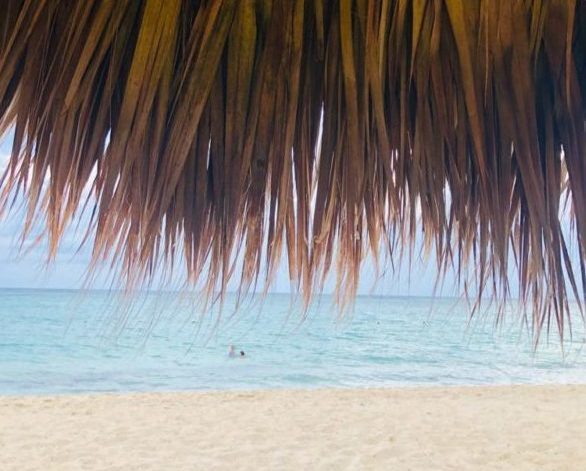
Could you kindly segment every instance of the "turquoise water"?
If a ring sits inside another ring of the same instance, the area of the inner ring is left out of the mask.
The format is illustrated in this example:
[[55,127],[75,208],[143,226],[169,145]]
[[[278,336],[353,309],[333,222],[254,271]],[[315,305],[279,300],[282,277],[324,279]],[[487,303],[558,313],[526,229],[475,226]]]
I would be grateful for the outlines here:
[[[555,332],[534,353],[528,333],[515,312],[509,313],[505,322],[495,329],[493,312],[489,309],[468,323],[466,303],[443,299],[358,297],[351,314],[341,320],[328,297],[321,298],[310,310],[304,322],[300,322],[299,312],[291,309],[288,295],[269,295],[262,304],[246,301],[234,317],[235,297],[228,297],[222,312],[217,309],[203,318],[196,299],[169,293],[143,296],[129,306],[115,293],[99,292],[0,290],[0,394],[42,394],[115,391],[242,389],[297,387],[377,387],[386,386],[586,382],[586,356],[583,350],[584,327],[576,324],[572,340],[566,341],[562,352]],[[246,358],[231,359],[226,355],[229,343],[246,352]]]

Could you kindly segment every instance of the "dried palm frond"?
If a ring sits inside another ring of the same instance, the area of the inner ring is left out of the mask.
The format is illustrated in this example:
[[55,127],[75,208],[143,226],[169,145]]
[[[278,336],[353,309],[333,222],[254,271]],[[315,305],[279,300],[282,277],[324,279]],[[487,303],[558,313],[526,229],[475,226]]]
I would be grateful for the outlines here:
[[[579,0],[239,0],[3,0],[0,16],[0,130],[14,129],[12,156],[2,186],[4,206],[15,193],[25,193],[29,207],[25,236],[40,211],[46,216],[50,255],[55,255],[62,233],[85,202],[83,188],[90,185],[95,199],[93,261],[122,260],[123,277],[130,287],[150,278],[157,265],[172,264],[176,247],[181,247],[191,283],[205,272],[210,290],[225,290],[239,253],[243,260],[240,284],[245,290],[260,280],[269,283],[285,251],[291,280],[308,299],[335,264],[339,297],[351,297],[356,289],[360,264],[369,252],[377,259],[381,250],[395,258],[412,244],[421,226],[427,247],[434,247],[441,273],[472,267],[480,299],[486,287],[502,301],[509,292],[509,264],[516,262],[522,300],[533,307],[532,324],[537,332],[553,319],[562,333],[569,318],[568,289],[579,299],[585,291],[586,219],[586,2]],[[568,192],[579,255],[577,268],[570,258],[567,237],[562,230],[560,200]]]

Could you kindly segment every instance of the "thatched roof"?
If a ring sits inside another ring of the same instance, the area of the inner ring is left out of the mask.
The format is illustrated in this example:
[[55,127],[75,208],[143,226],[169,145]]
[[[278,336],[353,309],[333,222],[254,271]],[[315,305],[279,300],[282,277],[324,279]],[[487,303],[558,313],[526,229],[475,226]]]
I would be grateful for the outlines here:
[[[586,217],[586,2],[579,0],[221,0],[213,1],[181,0],[3,0],[0,16],[0,128],[15,130],[12,157],[3,185],[4,202],[16,191],[26,194],[31,222],[39,211],[46,215],[50,252],[54,254],[65,228],[85,202],[83,187],[90,183],[96,202],[92,220],[95,227],[94,260],[122,259],[125,280],[131,284],[148,279],[154,267],[169,262],[179,246],[192,281],[204,272],[215,289],[225,289],[237,253],[243,254],[242,286],[246,288],[259,277],[270,280],[284,251],[292,280],[306,296],[318,287],[325,274],[335,266],[340,293],[353,294],[361,262],[369,251],[396,259],[422,229],[427,245],[434,245],[440,270],[472,268],[479,287],[489,286],[501,300],[507,294],[510,264],[518,268],[522,299],[534,302],[533,326],[554,318],[562,329],[567,312],[567,286],[578,296],[585,285]],[[569,198],[569,210],[579,254],[579,267],[568,254],[569,237],[561,229],[564,194]]]

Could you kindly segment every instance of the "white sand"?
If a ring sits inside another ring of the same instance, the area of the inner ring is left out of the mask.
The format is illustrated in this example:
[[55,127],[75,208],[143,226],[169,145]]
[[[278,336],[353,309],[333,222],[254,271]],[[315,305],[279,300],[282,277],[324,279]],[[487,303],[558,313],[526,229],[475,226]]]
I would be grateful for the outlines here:
[[0,397],[0,470],[52,469],[58,470],[107,469],[129,470],[208,469],[405,469],[438,470],[443,469],[586,470],[586,386],[438,388],[371,390],[342,390],[140,394],[45,397]]

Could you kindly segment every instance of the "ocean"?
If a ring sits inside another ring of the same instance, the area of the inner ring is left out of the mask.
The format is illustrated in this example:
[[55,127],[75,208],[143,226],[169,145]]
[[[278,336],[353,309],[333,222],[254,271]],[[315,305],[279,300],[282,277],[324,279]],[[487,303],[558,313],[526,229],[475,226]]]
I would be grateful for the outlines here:
[[[586,356],[584,352],[584,326],[576,314],[572,339],[567,336],[562,349],[556,331],[542,339],[537,349],[533,348],[531,335],[517,310],[511,306],[502,322],[495,327],[495,307],[487,307],[470,320],[466,301],[451,299],[358,297],[351,310],[341,316],[328,296],[318,297],[303,319],[300,308],[291,308],[291,296],[270,294],[261,302],[256,298],[243,300],[235,313],[236,296],[228,295],[221,309],[217,303],[205,316],[198,296],[178,293],[150,293],[135,296],[131,302],[119,293],[106,291],[0,290],[0,395],[110,392],[345,387],[398,387],[403,386],[586,383]],[[227,353],[230,344],[245,352],[244,358],[230,358]]]

